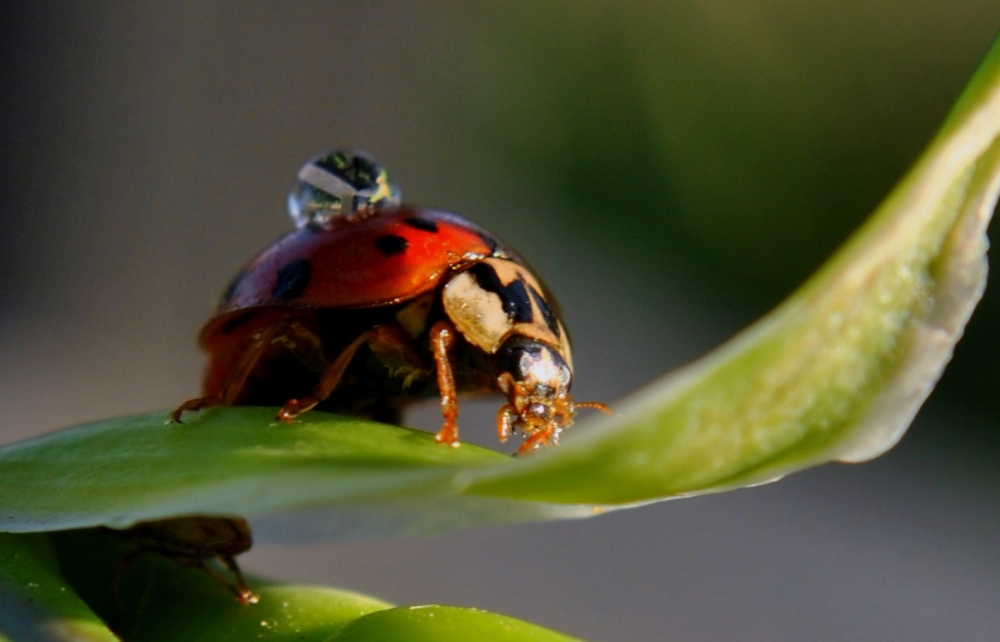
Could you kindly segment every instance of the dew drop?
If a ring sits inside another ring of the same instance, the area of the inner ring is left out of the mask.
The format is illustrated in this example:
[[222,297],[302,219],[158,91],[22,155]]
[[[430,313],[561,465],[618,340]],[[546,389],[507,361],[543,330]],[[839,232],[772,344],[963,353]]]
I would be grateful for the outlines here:
[[401,202],[401,194],[397,185],[392,182],[384,166],[370,154],[361,150],[325,152],[311,159],[299,169],[297,179],[288,196],[289,214],[298,229],[311,225],[326,226],[341,217],[349,218],[355,215],[370,212],[383,207],[397,207]]

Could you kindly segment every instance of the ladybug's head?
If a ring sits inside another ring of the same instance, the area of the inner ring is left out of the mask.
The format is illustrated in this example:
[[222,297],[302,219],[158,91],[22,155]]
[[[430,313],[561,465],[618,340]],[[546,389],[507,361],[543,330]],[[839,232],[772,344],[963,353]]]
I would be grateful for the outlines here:
[[325,152],[313,158],[301,167],[288,198],[289,213],[297,228],[309,226],[328,226],[341,218],[351,218],[385,206],[395,207],[401,204],[401,191],[390,179],[385,167],[371,155],[361,150]]
[[575,407],[570,394],[573,374],[571,368],[557,349],[545,343],[523,336],[514,336],[505,343],[498,354],[498,388],[508,397],[508,404],[501,409],[499,419],[500,435],[503,440],[515,429],[521,430],[525,439],[520,452],[525,452],[547,443],[557,443],[560,432],[572,425],[575,414]]

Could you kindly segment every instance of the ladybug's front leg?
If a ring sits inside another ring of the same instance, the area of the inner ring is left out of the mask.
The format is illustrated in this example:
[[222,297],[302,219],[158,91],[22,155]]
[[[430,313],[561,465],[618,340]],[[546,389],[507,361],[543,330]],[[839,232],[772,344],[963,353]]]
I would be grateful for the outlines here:
[[518,416],[517,410],[513,405],[505,404],[499,409],[497,417],[497,433],[498,439],[501,443],[505,443],[513,432]]
[[397,326],[379,325],[369,329],[347,346],[322,374],[319,382],[310,395],[289,400],[278,413],[277,419],[290,423],[297,416],[313,408],[332,394],[342,380],[345,372],[359,349],[366,345],[388,367],[393,368],[396,374],[406,374],[407,382],[413,376],[423,370],[423,363],[412,347],[412,340]]
[[559,433],[554,425],[550,425],[535,432],[527,437],[518,450],[517,454],[522,455],[526,454],[537,448],[547,445],[557,445]]
[[459,446],[457,421],[458,413],[456,385],[448,354],[455,341],[455,328],[448,321],[439,321],[431,328],[430,335],[432,352],[434,357],[444,423],[440,431],[434,436],[437,442],[455,446]]

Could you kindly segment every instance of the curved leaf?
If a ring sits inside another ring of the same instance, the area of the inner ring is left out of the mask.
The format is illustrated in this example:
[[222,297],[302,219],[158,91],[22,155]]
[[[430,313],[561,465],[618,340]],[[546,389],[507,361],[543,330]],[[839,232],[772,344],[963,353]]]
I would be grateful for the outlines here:
[[[0,530],[37,531],[103,524],[120,527],[142,520],[189,514],[239,514],[253,519],[258,533],[337,536],[436,530],[507,521],[585,516],[612,506],[709,492],[772,480],[789,472],[830,460],[859,461],[876,456],[896,443],[937,380],[984,286],[986,229],[1000,185],[1000,47],[995,46],[937,138],[907,176],[860,231],[809,282],[770,315],[704,359],[652,385],[617,406],[618,416],[581,423],[563,446],[516,460],[467,445],[455,450],[435,444],[429,434],[312,412],[292,427],[271,425],[274,410],[246,408],[212,409],[183,426],[162,426],[165,415],[147,415],[97,423],[0,449]],[[304,513],[314,519],[290,522]]]
[[550,501],[619,503],[697,494],[774,480],[789,472],[831,460],[855,462],[876,457],[897,443],[941,374],[986,284],[985,232],[1000,192],[1000,44],[997,40],[934,142],[873,216],[819,272],[776,310],[708,357],[656,383],[618,406],[619,414],[554,453],[527,461],[521,467],[468,475],[470,491]]

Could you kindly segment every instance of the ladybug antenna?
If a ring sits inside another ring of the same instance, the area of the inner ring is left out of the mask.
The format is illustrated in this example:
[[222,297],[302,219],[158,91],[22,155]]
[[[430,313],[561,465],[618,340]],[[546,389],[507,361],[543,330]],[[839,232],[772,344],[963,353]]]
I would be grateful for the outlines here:
[[362,150],[353,150],[325,152],[314,157],[301,167],[288,197],[289,214],[298,229],[312,225],[326,227],[343,218],[347,219],[366,214],[383,207],[395,207],[401,204],[401,190],[392,182],[386,169],[374,156]]
[[581,408],[586,408],[595,409],[605,414],[611,415],[615,413],[606,405],[602,403],[598,402],[578,402],[574,404],[574,408],[578,409]]

